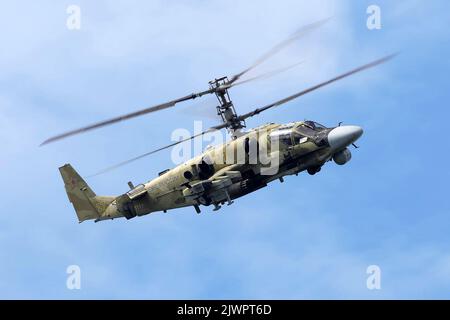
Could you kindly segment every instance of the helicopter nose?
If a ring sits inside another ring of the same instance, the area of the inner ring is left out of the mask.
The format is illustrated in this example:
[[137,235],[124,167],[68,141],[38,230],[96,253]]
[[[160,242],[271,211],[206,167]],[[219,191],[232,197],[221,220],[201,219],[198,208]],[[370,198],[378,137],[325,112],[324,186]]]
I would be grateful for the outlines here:
[[328,134],[328,143],[332,149],[338,151],[344,148],[353,143],[360,138],[363,133],[363,129],[358,126],[340,126],[331,130]]

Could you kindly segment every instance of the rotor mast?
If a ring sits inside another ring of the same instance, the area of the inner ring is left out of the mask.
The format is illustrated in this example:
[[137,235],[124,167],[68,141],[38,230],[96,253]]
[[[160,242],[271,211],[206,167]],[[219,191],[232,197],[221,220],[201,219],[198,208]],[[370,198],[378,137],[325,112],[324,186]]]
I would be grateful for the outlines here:
[[234,139],[238,137],[242,134],[241,129],[246,127],[245,121],[240,119],[237,114],[228,92],[228,88],[230,87],[230,82],[227,76],[209,81],[210,88],[215,94],[219,103],[220,104],[216,107],[217,113],[221,118],[226,127]]

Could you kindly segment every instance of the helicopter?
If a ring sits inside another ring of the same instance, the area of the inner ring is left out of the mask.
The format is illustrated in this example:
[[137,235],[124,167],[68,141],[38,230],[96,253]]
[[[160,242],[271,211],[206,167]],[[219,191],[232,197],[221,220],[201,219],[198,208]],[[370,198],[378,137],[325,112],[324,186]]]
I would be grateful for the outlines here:
[[[95,129],[140,116],[176,106],[180,103],[211,94],[216,96],[218,103],[216,110],[222,123],[206,130],[108,168],[99,173],[105,172],[160,151],[225,128],[231,137],[227,142],[206,148],[202,153],[172,168],[161,172],[152,180],[135,186],[132,182],[128,182],[129,190],[123,194],[116,196],[101,196],[96,194],[69,163],[59,167],[67,195],[74,208],[80,223],[87,220],[101,221],[122,218],[130,219],[152,213],[187,207],[193,207],[197,213],[201,213],[201,206],[213,206],[215,212],[225,204],[232,205],[234,200],[263,188],[275,180],[283,182],[285,176],[296,175],[304,171],[312,175],[318,173],[326,162],[332,161],[341,166],[349,162],[352,156],[349,146],[357,147],[354,143],[363,135],[363,130],[360,126],[342,125],[327,127],[313,120],[296,121],[285,124],[268,123],[246,131],[246,120],[263,112],[280,106],[309,93],[365,70],[379,65],[393,58],[395,53],[356,68],[277,101],[243,114],[238,114],[228,92],[233,87],[260,77],[242,80],[242,77],[272,56],[301,37],[323,25],[326,19],[303,27],[286,39],[275,46],[249,67],[230,77],[221,77],[210,81],[208,89],[140,110],[57,135],[44,141],[43,145]],[[273,75],[291,68],[291,66],[269,73]]]

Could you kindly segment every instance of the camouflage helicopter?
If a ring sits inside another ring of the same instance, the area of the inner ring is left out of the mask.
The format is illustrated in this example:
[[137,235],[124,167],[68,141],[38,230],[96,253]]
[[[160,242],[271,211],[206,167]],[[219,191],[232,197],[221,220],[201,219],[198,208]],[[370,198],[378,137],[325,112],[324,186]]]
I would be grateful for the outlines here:
[[[360,126],[346,126],[326,127],[314,121],[302,121],[285,124],[270,123],[244,132],[246,125],[245,120],[262,112],[285,104],[306,94],[362,71],[376,66],[389,60],[393,54],[359,67],[275,102],[241,115],[237,114],[228,92],[230,88],[250,80],[241,80],[242,76],[300,37],[322,25],[324,20],[302,28],[287,39],[280,43],[245,70],[231,77],[223,77],[209,81],[209,89],[91,125],[55,136],[44,141],[42,145],[84,132],[157,111],[173,107],[179,103],[201,97],[208,94],[215,94],[219,103],[216,109],[222,123],[202,132],[108,168],[106,171],[217,130],[227,129],[231,137],[228,142],[208,148],[197,156],[173,168],[159,173],[158,177],[148,182],[134,186],[131,182],[128,183],[130,190],[120,196],[98,196],[69,163],[59,168],[69,200],[73,205],[80,223],[86,220],[104,221],[121,217],[128,219],[156,212],[191,206],[200,214],[200,205],[206,206],[213,205],[215,211],[225,204],[232,204],[233,200],[265,187],[271,182],[277,180],[283,181],[283,176],[294,175],[306,170],[311,175],[316,174],[326,162],[333,160],[337,165],[344,165],[351,159],[350,144],[356,147],[355,142],[364,133]],[[285,68],[271,74],[289,69]]]

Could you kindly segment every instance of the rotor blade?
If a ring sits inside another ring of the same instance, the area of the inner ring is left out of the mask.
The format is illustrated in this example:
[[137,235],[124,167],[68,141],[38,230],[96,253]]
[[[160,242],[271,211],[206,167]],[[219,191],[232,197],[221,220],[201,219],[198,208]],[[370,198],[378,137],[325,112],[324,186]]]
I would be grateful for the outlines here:
[[174,146],[184,142],[189,141],[203,135],[213,131],[222,129],[226,127],[226,124],[221,124],[216,126],[208,128],[207,130],[200,133],[192,136],[188,138],[177,141],[168,145],[162,147],[143,154],[128,160],[121,162],[117,164],[104,169],[92,175],[91,175],[87,177],[92,177],[108,172],[117,168],[125,165],[140,159],[155,153]]
[[193,117],[197,119],[202,119],[206,118],[208,119],[217,120],[218,116],[216,108],[217,104],[217,100],[216,97],[210,96],[192,103],[188,103],[176,110],[188,116]]
[[284,104],[299,97],[311,92],[328,85],[337,81],[345,78],[362,71],[376,66],[386,62],[394,57],[398,54],[392,54],[357,68],[331,79],[327,81],[314,86],[295,94],[285,98],[273,103],[260,108],[258,108],[248,113],[242,115],[237,118],[240,120],[244,120],[260,113],[271,108]]
[[306,25],[299,29],[288,38],[274,46],[273,48],[263,55],[258,59],[250,66],[244,70],[237,74],[231,77],[229,84],[233,83],[242,77],[242,76],[261,64],[280,51],[298,39],[312,31],[320,27],[330,20],[332,18],[328,18]]
[[294,64],[278,69],[270,71],[254,77],[243,80],[236,82],[230,86],[232,87],[247,83],[255,80],[264,79],[274,76],[278,74],[289,70],[303,63],[303,61],[301,61]]
[[[84,127],[66,132],[52,137],[41,143],[41,146],[57,141],[61,139],[95,129],[109,125],[153,112],[173,107],[178,103],[213,93],[218,90],[215,88],[198,93],[194,93],[190,95],[174,100],[154,106],[140,110],[127,114],[103,121]],[[228,84],[229,86],[240,78],[245,74],[290,44],[295,40],[315,29],[321,26],[331,18],[329,18],[305,26],[301,28],[287,39],[274,47],[268,52],[262,56],[252,65],[248,68],[232,77]]]
[[178,103],[197,98],[207,94],[213,93],[214,92],[213,88],[205,91],[188,95],[184,97],[150,107],[130,113],[120,116],[96,123],[88,126],[73,130],[57,135],[46,140],[41,144],[41,146],[64,138],[88,131],[109,125],[143,115],[154,112],[169,108],[174,106]]

